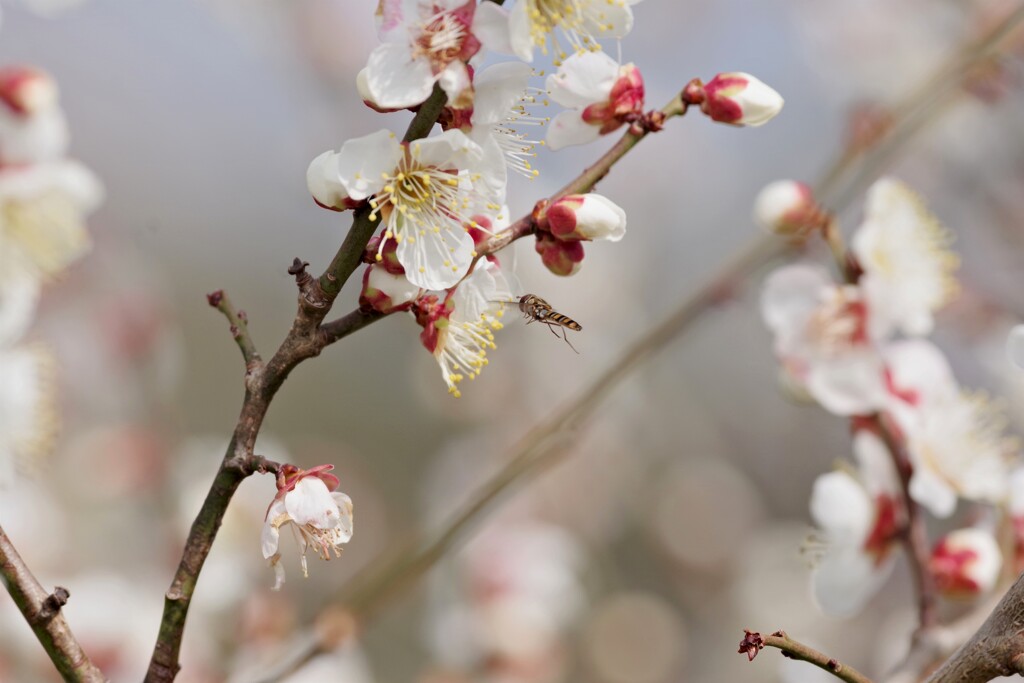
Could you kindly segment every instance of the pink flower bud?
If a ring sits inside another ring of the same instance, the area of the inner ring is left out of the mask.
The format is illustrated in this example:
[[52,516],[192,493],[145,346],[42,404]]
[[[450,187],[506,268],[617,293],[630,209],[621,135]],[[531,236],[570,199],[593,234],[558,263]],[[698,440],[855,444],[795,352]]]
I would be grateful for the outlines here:
[[386,268],[374,265],[369,265],[364,272],[362,288],[359,299],[360,308],[370,309],[383,313],[389,313],[401,310],[406,310],[410,307],[413,300],[420,294],[421,290],[410,283],[404,275],[391,274]]
[[545,217],[550,233],[562,241],[597,240],[619,241],[624,235],[626,227],[626,214],[622,209],[610,200],[600,195],[591,193],[583,195],[569,195],[558,200],[548,207]]
[[361,202],[351,199],[341,181],[338,166],[339,153],[328,150],[317,157],[311,162],[307,170],[307,187],[315,202],[322,207],[330,210],[339,211],[356,208]]
[[642,76],[638,68],[631,63],[622,66],[619,71],[619,76],[613,85],[606,101],[594,103],[584,108],[581,117],[584,122],[599,127],[601,135],[609,134],[628,121],[643,113],[644,97],[644,84]]
[[771,183],[762,189],[755,200],[753,214],[755,222],[766,231],[779,235],[790,236],[805,233],[821,225],[824,217],[813,196],[811,188],[803,183],[790,180],[782,180]]
[[561,241],[544,232],[538,232],[536,236],[536,243],[535,248],[545,266],[554,274],[562,276],[568,276],[577,272],[581,268],[584,252],[582,241]]
[[0,101],[16,114],[27,117],[56,106],[58,101],[58,89],[52,77],[47,73],[29,66],[15,66],[0,69]]
[[1002,564],[1002,555],[995,539],[990,532],[976,528],[967,528],[954,531],[940,540],[933,551],[929,564],[929,568],[939,592],[949,597],[972,597],[986,593],[994,587],[998,579]]
[[710,82],[703,86],[700,104],[702,111],[713,120],[739,126],[760,126],[776,116],[782,109],[785,100],[776,91],[752,75],[740,72],[731,72],[716,75]]

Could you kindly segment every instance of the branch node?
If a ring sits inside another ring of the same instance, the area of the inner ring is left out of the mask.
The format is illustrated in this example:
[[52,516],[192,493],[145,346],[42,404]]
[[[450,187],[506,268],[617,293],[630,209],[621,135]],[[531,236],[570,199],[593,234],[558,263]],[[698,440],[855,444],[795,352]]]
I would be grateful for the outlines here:
[[48,621],[54,618],[59,612],[62,606],[66,604],[70,596],[69,592],[65,587],[57,586],[52,593],[43,600],[38,616],[41,621]]
[[291,275],[295,276],[297,281],[299,281],[300,277],[304,275],[309,277],[305,270],[309,266],[309,262],[303,261],[297,257],[295,257],[291,266],[289,267],[287,272]]

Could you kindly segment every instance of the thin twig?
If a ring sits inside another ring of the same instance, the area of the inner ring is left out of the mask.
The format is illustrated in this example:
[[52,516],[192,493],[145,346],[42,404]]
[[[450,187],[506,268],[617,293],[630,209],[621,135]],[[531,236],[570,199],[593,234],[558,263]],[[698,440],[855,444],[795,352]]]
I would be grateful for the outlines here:
[[103,683],[106,679],[100,670],[91,662],[74,636],[60,609],[68,600],[68,590],[59,587],[52,593],[48,593],[33,575],[2,528],[0,528],[0,576],[19,610],[30,626],[59,673],[67,681],[90,683]]
[[747,655],[751,662],[764,647],[773,647],[779,649],[785,657],[809,663],[848,683],[872,683],[871,680],[851,667],[788,636],[785,632],[781,630],[764,637],[758,632],[745,631],[745,635],[740,644],[738,652]]
[[223,294],[210,303],[222,310],[239,332],[236,337],[247,361],[246,392],[233,435],[215,478],[189,533],[178,568],[167,593],[159,632],[145,680],[149,683],[166,683],[174,679],[180,667],[178,661],[186,616],[199,574],[208,555],[228,504],[241,481],[255,471],[265,471],[272,464],[253,454],[253,447],[272,399],[291,371],[301,362],[319,354],[326,342],[320,327],[342,286],[357,266],[374,227],[368,220],[368,210],[356,212],[351,230],[323,275],[315,281],[305,270],[306,264],[297,258],[288,272],[295,277],[299,292],[298,310],[290,332],[267,364],[249,362],[253,358],[258,359],[243,320],[236,314]]
[[262,361],[248,329],[248,319],[243,311],[236,311],[227,295],[221,289],[207,295],[208,304],[220,311],[228,319],[232,336],[240,348],[247,368],[251,368],[260,365]]

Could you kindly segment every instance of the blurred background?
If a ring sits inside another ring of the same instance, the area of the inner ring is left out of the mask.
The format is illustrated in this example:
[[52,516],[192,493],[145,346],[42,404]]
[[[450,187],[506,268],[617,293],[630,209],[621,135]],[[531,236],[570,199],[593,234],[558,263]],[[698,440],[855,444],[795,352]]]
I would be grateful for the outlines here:
[[[68,618],[87,651],[114,681],[138,680],[150,655],[165,591],[190,525],[220,460],[241,404],[243,366],[223,318],[207,306],[204,294],[222,287],[249,316],[251,332],[266,357],[283,337],[295,312],[295,288],[285,269],[297,255],[321,272],[345,234],[349,217],[319,209],[306,192],[305,169],[318,153],[385,126],[402,132],[409,114],[380,115],[361,105],[353,83],[376,41],[370,0],[86,0],[66,9],[13,1],[3,3],[2,62],[36,64],[55,75],[72,128],[72,155],[92,167],[106,185],[107,201],[89,221],[95,249],[48,289],[32,336],[58,353],[61,429],[56,451],[17,487],[0,493],[0,522],[44,584],[69,587]],[[850,113],[865,104],[896,101],[1015,3],[919,0],[826,3],[801,0],[646,2],[635,6],[636,26],[620,48],[644,72],[649,106],[662,106],[692,78],[733,70],[752,72],[786,97],[785,111],[763,129],[735,129],[688,115],[630,153],[598,187],[629,213],[629,232],[621,244],[591,244],[581,273],[563,280],[546,272],[527,241],[515,259],[518,280],[583,325],[572,350],[539,327],[508,323],[483,375],[452,400],[410,317],[395,314],[293,371],[271,410],[256,452],[305,467],[333,462],[359,518],[354,537],[339,560],[311,560],[308,581],[286,551],[288,582],[279,594],[259,552],[258,533],[275,486],[269,476],[244,482],[200,581],[189,619],[180,682],[253,681],[252,664],[308,623],[357,570],[412,528],[437,524],[507,457],[509,445],[609,365],[625,345],[665,315],[756,232],[748,215],[755,192],[775,178],[815,181],[843,148]],[[746,284],[614,392],[560,465],[509,499],[466,547],[365,627],[358,640],[292,680],[325,681],[695,683],[825,680],[768,652],[752,664],[734,651],[744,629],[785,629],[873,675],[900,656],[915,621],[909,579],[903,566],[860,618],[845,621],[821,617],[808,592],[807,503],[812,481],[850,451],[846,422],[785,398],[756,301],[764,272],[750,273]],[[1024,112],[1020,59],[1011,53],[996,78],[951,103],[890,169],[918,190],[957,237],[964,293],[942,317],[936,337],[964,384],[1005,396],[1014,421],[1024,407],[1024,383],[1003,358],[1006,330],[1024,314]],[[0,597],[0,681],[56,680],[6,595]],[[612,142],[539,155],[540,179],[512,181],[508,199],[515,217],[565,183]],[[848,232],[860,218],[860,196],[842,216]],[[352,285],[335,306],[339,314],[356,306]]]

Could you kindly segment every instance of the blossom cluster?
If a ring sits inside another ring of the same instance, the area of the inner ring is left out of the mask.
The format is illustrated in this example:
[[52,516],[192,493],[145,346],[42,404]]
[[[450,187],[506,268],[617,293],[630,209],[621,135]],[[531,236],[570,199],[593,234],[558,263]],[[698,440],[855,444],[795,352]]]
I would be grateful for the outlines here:
[[49,447],[55,430],[52,360],[48,352],[38,344],[23,341],[35,314],[42,286],[56,277],[89,249],[90,242],[83,218],[98,206],[103,194],[99,182],[85,166],[67,157],[69,139],[68,126],[59,102],[57,85],[49,74],[29,66],[0,67],[0,375],[6,379],[0,392],[0,486],[6,483]]
[[[512,291],[509,275],[492,248],[492,237],[510,227],[507,192],[510,172],[536,178],[535,162],[540,145],[554,150],[589,142],[644,120],[644,80],[635,64],[622,64],[602,51],[602,42],[619,40],[632,30],[634,0],[517,0],[508,7],[488,0],[379,0],[376,15],[380,45],[373,50],[355,82],[362,101],[378,112],[419,109],[438,88],[445,96],[445,106],[438,119],[443,131],[421,139],[401,140],[387,128],[349,141],[314,158],[307,171],[307,186],[317,205],[333,211],[354,210],[380,227],[366,254],[361,308],[385,314],[407,310],[421,327],[420,341],[437,360],[450,393],[459,397],[461,380],[476,377],[487,363],[505,306],[526,293]],[[566,277],[580,271],[586,242],[620,240],[626,232],[626,212],[609,198],[585,192],[559,194],[527,218],[540,260],[553,273]],[[773,90],[748,74],[722,74],[706,84],[691,81],[680,101],[697,106],[712,119],[736,125],[760,125],[778,113],[783,101]],[[541,88],[531,85],[534,60],[547,57],[557,67]],[[564,109],[550,120],[541,110],[553,102]],[[480,69],[484,60],[504,55],[514,57]],[[546,125],[544,140],[530,131]]]
[[836,282],[824,267],[805,263],[784,266],[767,277],[761,299],[762,317],[772,333],[785,384],[795,394],[809,398],[833,414],[850,419],[855,461],[817,479],[810,499],[811,516],[820,530],[811,543],[817,562],[813,578],[815,598],[826,612],[849,615],[858,611],[886,579],[894,563],[895,549],[908,538],[913,506],[940,518],[952,517],[961,499],[993,510],[979,525],[954,531],[935,544],[927,569],[936,588],[944,595],[978,595],[991,589],[999,578],[1004,551],[996,540],[996,523],[1009,524],[1024,497],[1024,490],[1013,484],[1022,480],[1016,442],[1005,435],[1005,419],[984,395],[961,388],[943,352],[926,337],[934,330],[936,313],[956,294],[958,258],[950,249],[951,235],[904,183],[885,177],[869,188],[862,224],[853,233],[848,254],[839,243],[837,228],[804,185],[787,180],[767,186],[755,203],[755,219],[770,231],[790,236],[822,231],[836,253],[844,279]]

